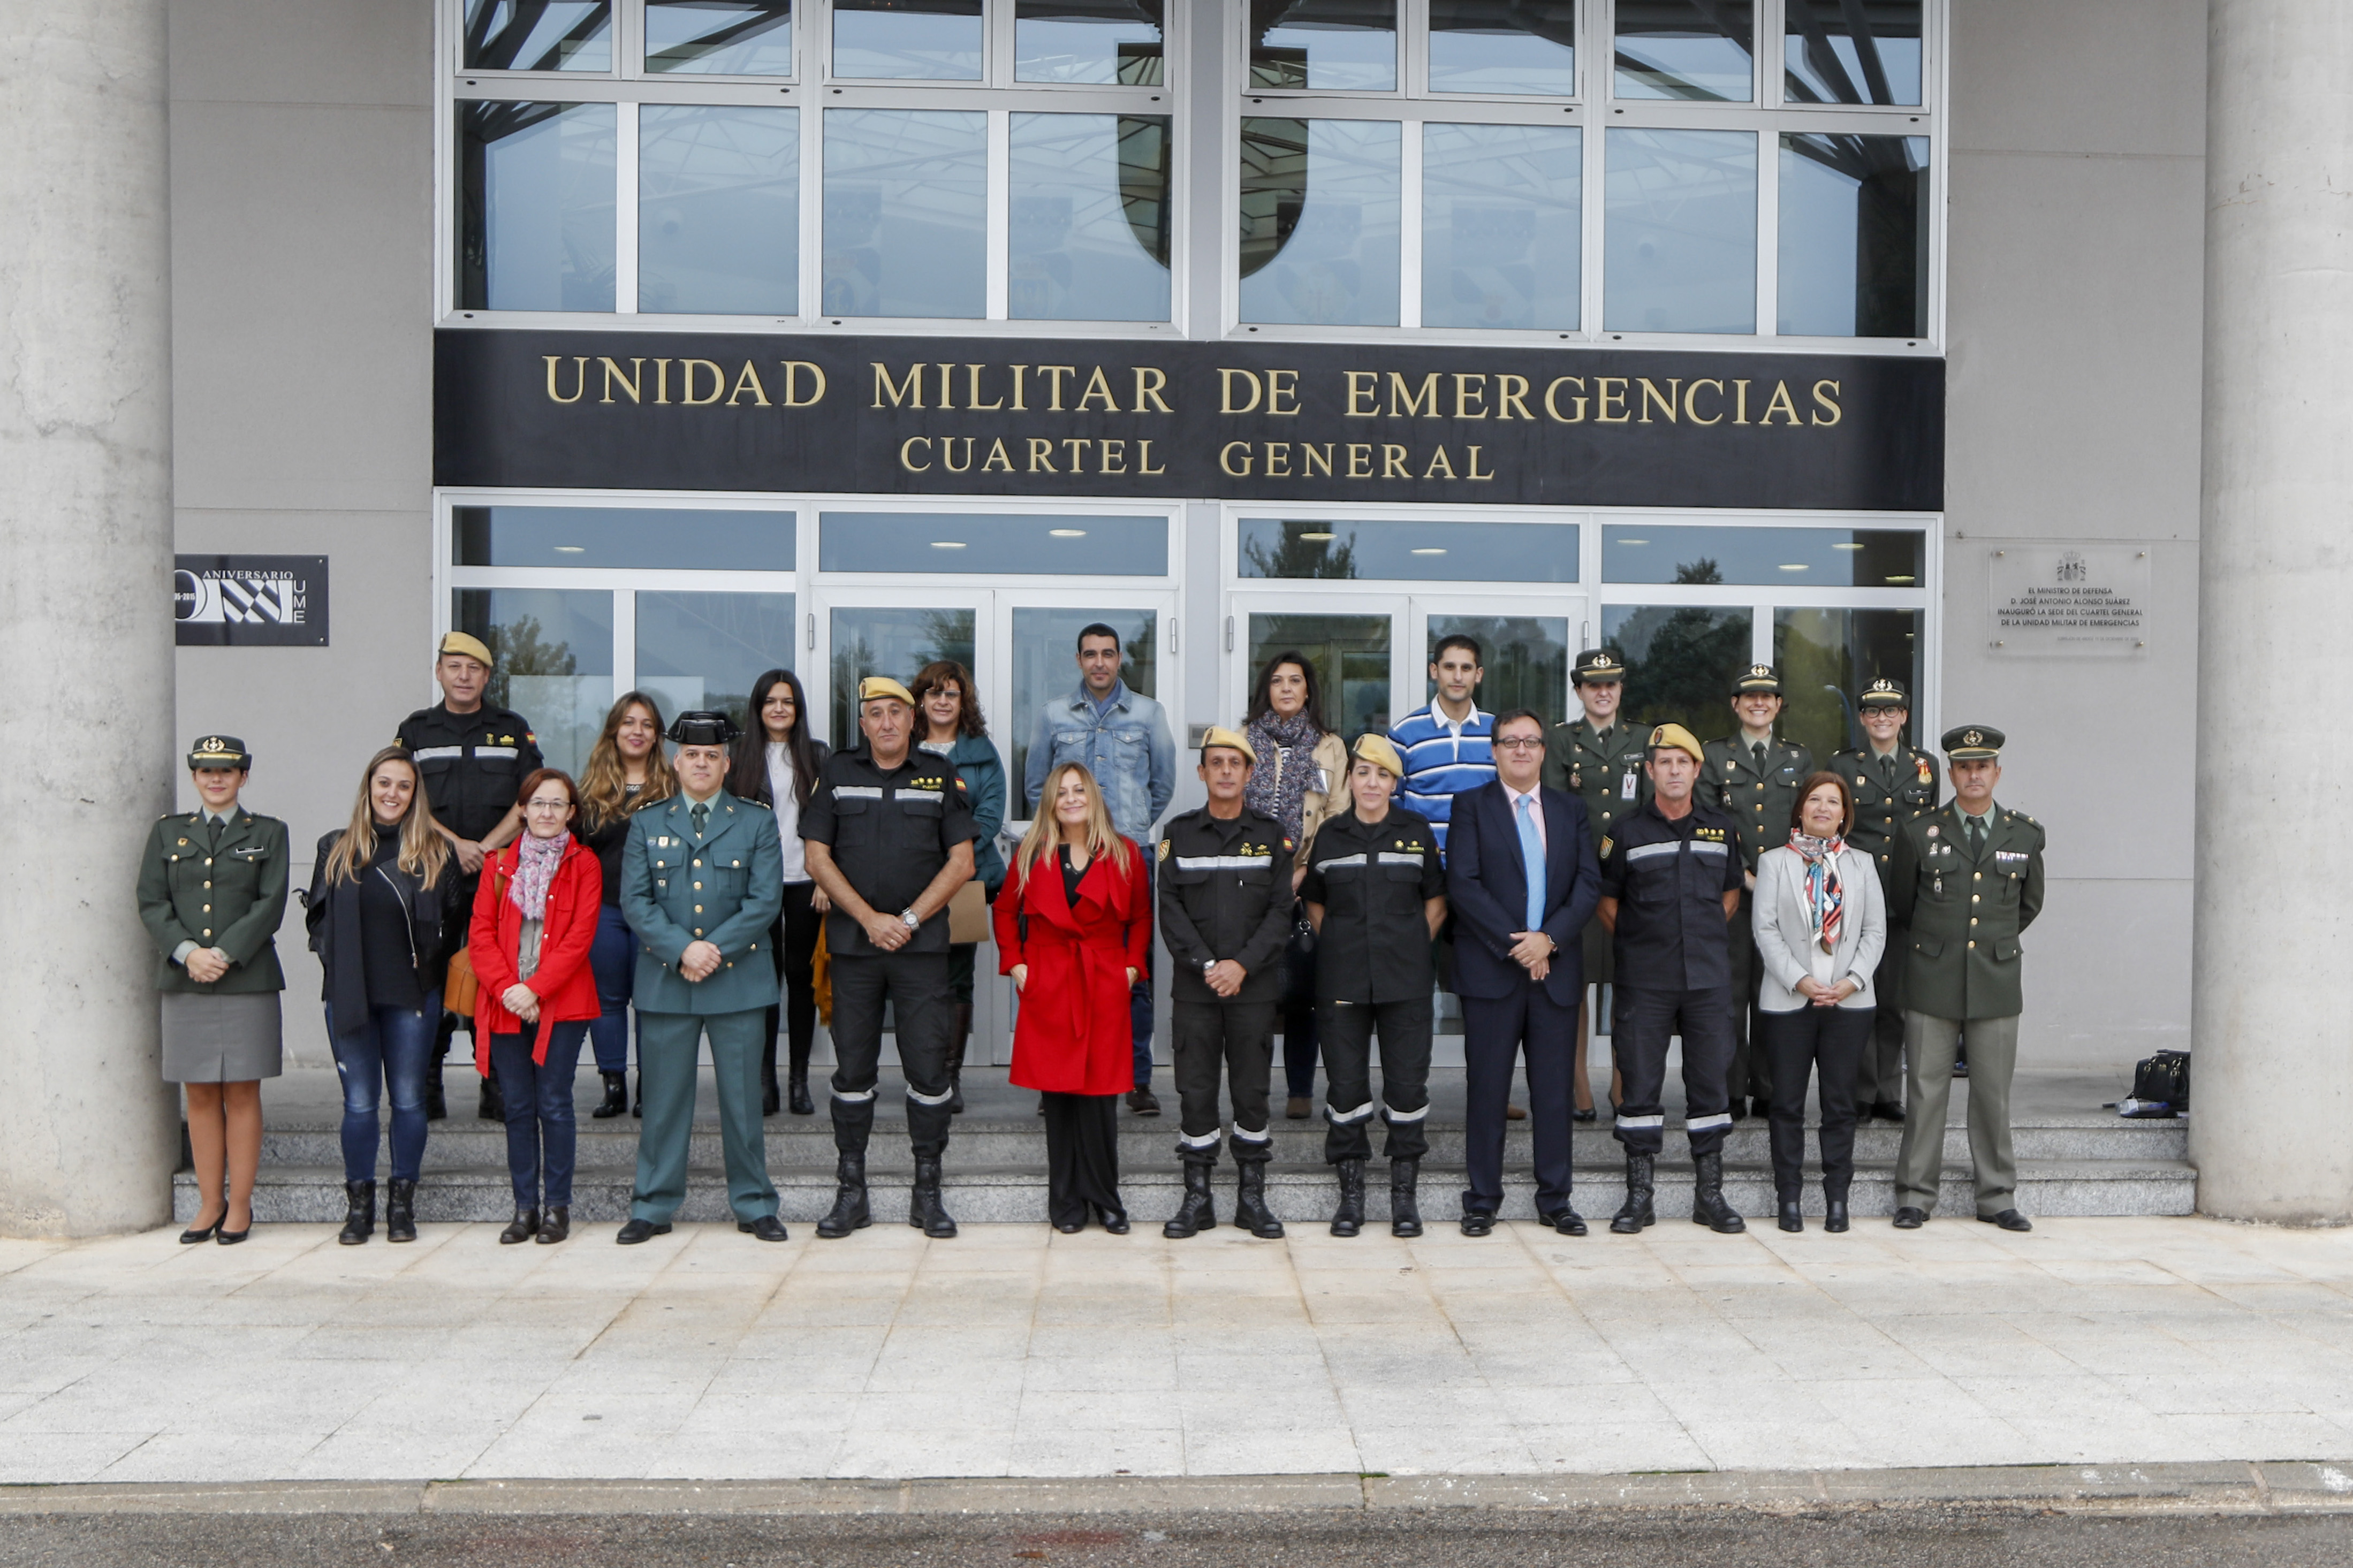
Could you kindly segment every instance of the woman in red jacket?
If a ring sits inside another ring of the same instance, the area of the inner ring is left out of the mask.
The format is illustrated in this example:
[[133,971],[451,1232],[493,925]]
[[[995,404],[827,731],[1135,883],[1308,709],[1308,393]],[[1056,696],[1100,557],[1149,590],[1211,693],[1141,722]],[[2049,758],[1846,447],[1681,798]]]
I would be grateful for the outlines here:
[[589,956],[596,933],[603,887],[599,861],[570,831],[578,795],[571,778],[561,771],[543,768],[528,776],[518,796],[527,832],[486,862],[471,919],[470,950],[479,984],[474,1036],[478,1072],[495,1072],[504,1100],[510,1168],[516,1195],[516,1216],[499,1237],[501,1244],[565,1240],[576,1144],[573,1086],[584,1039],[601,1009]]
[[1117,1189],[1115,1102],[1134,1082],[1130,991],[1146,964],[1152,935],[1152,903],[1136,846],[1115,832],[1097,784],[1083,765],[1064,763],[1050,775],[1040,797],[1045,804],[1024,838],[992,913],[1003,973],[1013,976],[1019,996],[1009,1081],[1041,1092],[1047,1133],[1050,1216],[1059,1232],[1082,1230],[1092,1208],[1110,1233],[1125,1235],[1131,1227]]

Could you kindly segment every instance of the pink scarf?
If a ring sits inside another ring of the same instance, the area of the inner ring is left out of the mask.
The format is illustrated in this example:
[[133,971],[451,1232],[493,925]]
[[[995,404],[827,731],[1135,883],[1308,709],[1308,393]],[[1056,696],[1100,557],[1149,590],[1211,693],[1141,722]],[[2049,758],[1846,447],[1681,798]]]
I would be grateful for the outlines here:
[[543,921],[547,895],[557,868],[571,840],[568,834],[544,839],[527,834],[520,842],[517,871],[510,888],[510,897],[526,921]]
[[1788,847],[1801,858],[1806,867],[1806,891],[1810,927],[1825,952],[1834,952],[1842,920],[1842,889],[1838,871],[1838,858],[1845,847],[1842,837],[1817,838],[1792,828]]

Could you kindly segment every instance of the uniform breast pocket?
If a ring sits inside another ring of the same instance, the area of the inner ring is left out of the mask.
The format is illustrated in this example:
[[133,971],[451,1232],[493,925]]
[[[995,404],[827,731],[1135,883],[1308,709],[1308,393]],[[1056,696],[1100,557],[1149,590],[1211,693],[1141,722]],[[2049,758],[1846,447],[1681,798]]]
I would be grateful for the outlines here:
[[1208,869],[1196,868],[1190,868],[1172,863],[1166,869],[1164,874],[1166,881],[1175,886],[1181,888],[1198,886],[1208,881],[1212,874]]
[[901,823],[901,837],[911,846],[925,847],[936,846],[944,805],[939,801],[903,799],[896,803]]
[[871,803],[865,798],[837,796],[832,804],[835,821],[835,843],[837,847],[862,846],[871,843],[875,830],[875,815],[871,808]]
[[702,878],[709,889],[722,898],[740,900],[748,886],[748,873],[743,868],[730,863],[705,868]]
[[455,758],[437,757],[419,762],[417,768],[420,781],[427,794],[427,798],[438,803],[452,798],[450,782],[455,773]]

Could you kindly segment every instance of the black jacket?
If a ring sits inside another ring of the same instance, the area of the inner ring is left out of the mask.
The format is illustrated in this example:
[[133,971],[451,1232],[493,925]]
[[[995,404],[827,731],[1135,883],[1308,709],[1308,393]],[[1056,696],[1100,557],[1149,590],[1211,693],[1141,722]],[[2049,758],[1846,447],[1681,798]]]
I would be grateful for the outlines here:
[[[359,883],[350,879],[328,886],[325,868],[342,831],[326,833],[317,843],[312,880],[303,898],[310,948],[320,957],[324,973],[323,998],[342,1019],[365,1019],[368,1006],[362,952]],[[428,997],[437,997],[445,982],[448,956],[463,944],[465,923],[470,915],[457,897],[461,881],[453,852],[438,880],[429,884],[393,864],[372,868],[367,874],[383,874],[398,889],[410,913],[410,946],[420,991]]]
[[1282,959],[1293,926],[1293,846],[1275,819],[1245,807],[1239,818],[1220,821],[1204,807],[1175,816],[1166,825],[1158,850],[1158,908],[1161,936],[1174,962],[1173,994],[1177,1001],[1222,1003],[1204,979],[1203,964],[1231,958],[1248,972],[1235,1003],[1261,1003],[1279,1000],[1283,984]]

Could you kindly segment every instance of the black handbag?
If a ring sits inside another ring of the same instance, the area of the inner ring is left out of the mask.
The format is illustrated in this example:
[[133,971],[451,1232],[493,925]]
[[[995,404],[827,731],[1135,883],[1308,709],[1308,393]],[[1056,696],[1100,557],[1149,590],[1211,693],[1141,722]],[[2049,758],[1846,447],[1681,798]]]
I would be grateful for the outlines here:
[[2189,1055],[2184,1051],[2160,1051],[2137,1064],[2131,1099],[2151,1108],[2137,1114],[2158,1117],[2179,1114],[2189,1108]]

